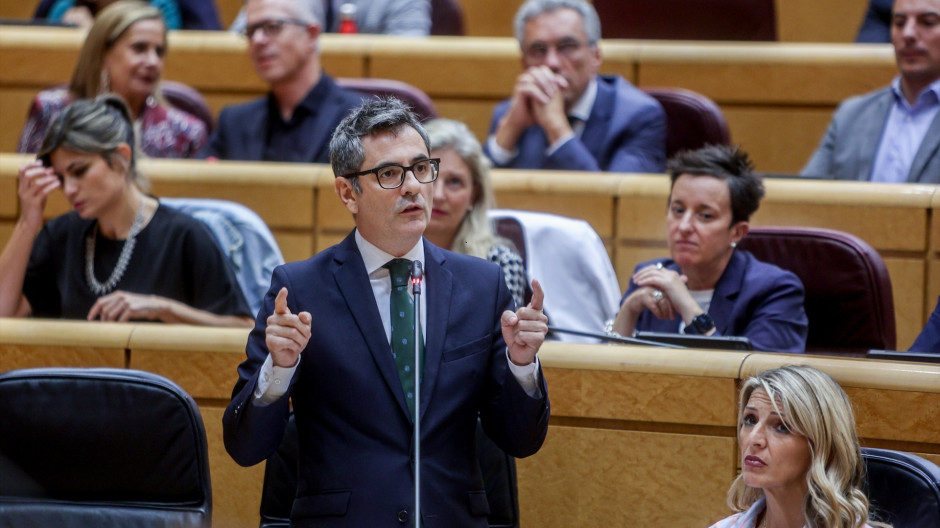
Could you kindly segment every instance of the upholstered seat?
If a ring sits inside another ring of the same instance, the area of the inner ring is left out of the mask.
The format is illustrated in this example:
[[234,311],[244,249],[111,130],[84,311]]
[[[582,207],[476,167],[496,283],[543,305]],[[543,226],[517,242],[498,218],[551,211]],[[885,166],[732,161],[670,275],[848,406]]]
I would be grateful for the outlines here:
[[896,345],[896,328],[893,298],[890,278],[882,258],[871,246],[854,235],[829,229],[794,227],[754,227],[737,247],[750,251],[759,259],[795,273],[801,280],[806,292],[805,307],[809,323],[807,350],[893,350]]
[[394,96],[408,104],[423,122],[440,116],[429,96],[415,86],[397,80],[377,78],[336,78],[336,83],[344,88],[356,91],[366,95],[383,97],[388,96]]
[[124,369],[39,368],[10,371],[0,376],[0,526],[76,528],[83,527],[109,528],[208,527],[211,523],[211,492],[207,444],[203,421],[194,400],[170,380],[154,374]]
[[606,39],[626,38],[635,39],[757,41],[774,41],[777,37],[774,0],[594,0],[593,3],[602,22],[602,37]]
[[206,125],[207,133],[211,134],[214,129],[215,123],[213,115],[205,99],[199,91],[185,84],[179,82],[166,80],[160,82],[160,89],[161,93],[168,103],[177,109],[182,110],[194,116],[200,120]]
[[866,467],[866,493],[870,502],[870,510],[877,520],[889,523],[895,528],[920,528],[940,526],[940,467],[925,459],[905,452],[863,447],[862,454]]
[[464,35],[464,31],[463,10],[457,0],[431,0],[431,35],[444,36],[460,36]]
[[723,113],[716,103],[705,96],[687,89],[662,87],[642,87],[643,91],[657,100],[662,106],[666,115],[667,128],[666,139],[666,152],[667,158],[683,150],[694,150],[710,144],[730,145],[730,132]]

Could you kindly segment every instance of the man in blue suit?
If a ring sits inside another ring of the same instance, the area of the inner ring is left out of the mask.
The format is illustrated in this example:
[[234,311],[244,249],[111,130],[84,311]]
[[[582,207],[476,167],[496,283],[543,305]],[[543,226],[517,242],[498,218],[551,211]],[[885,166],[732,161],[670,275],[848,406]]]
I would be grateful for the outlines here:
[[249,0],[246,5],[246,30],[249,55],[259,76],[270,85],[270,93],[247,103],[225,107],[219,117],[218,124],[203,156],[228,160],[324,163],[329,161],[328,139],[348,109],[358,106],[361,96],[340,87],[322,71],[319,56],[318,42],[321,26],[308,3],[289,0]]
[[[429,159],[429,139],[414,114],[400,100],[366,101],[339,124],[330,145],[336,193],[355,219],[356,228],[345,240],[310,259],[278,267],[247,345],[247,359],[239,366],[239,380],[223,419],[225,448],[243,466],[261,462],[278,448],[292,401],[299,435],[299,482],[291,517],[294,526],[341,527],[397,526],[414,523],[413,415],[420,414],[421,523],[423,527],[486,527],[489,509],[474,446],[478,415],[487,434],[506,452],[520,458],[536,453],[546,436],[549,414],[547,390],[536,355],[548,330],[541,308],[544,293],[534,280],[532,303],[515,311],[500,268],[485,260],[440,250],[421,236],[429,220],[438,160]],[[420,398],[415,398],[404,373],[412,363],[400,364],[401,349],[395,327],[403,313],[394,308],[396,298],[414,299],[397,287],[389,269],[397,258],[423,262],[425,283],[420,301],[424,351]]]
[[515,18],[515,31],[522,50],[523,73],[518,77],[511,97],[495,109],[485,150],[496,166],[512,168],[661,173],[664,169],[666,124],[665,115],[659,103],[619,76],[597,75],[602,61],[599,47],[600,23],[593,5],[583,0],[529,0],[519,8]]

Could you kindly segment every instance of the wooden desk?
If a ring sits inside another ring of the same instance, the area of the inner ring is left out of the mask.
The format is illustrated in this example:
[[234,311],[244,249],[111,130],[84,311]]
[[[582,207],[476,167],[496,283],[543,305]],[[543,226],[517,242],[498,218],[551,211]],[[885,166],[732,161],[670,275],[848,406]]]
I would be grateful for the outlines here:
[[[845,98],[885,86],[896,72],[890,46],[824,44],[736,43],[610,40],[601,42],[604,73],[617,73],[640,86],[681,86],[709,96],[721,106],[731,127],[732,139],[750,152],[761,170],[780,173],[797,173],[817,146],[836,105]],[[398,79],[412,84],[429,94],[443,116],[463,120],[481,140],[486,136],[493,107],[510,93],[521,68],[518,45],[513,38],[465,37],[400,38],[369,35],[326,35],[321,38],[322,60],[325,70],[335,77],[374,77]],[[14,151],[31,99],[43,88],[68,82],[83,37],[80,31],[63,28],[5,27],[0,34],[0,111],[4,125],[0,131],[0,151]],[[164,77],[185,83],[201,91],[215,114],[224,106],[264,94],[265,86],[255,74],[246,53],[244,38],[224,32],[185,31],[171,33]]]
[[[779,354],[657,349],[598,345],[565,345],[549,342],[539,352],[552,402],[551,426],[544,446],[537,455],[517,462],[522,526],[552,527],[649,525],[656,526],[706,526],[729,513],[724,503],[725,492],[739,469],[735,438],[737,388],[741,380],[764,369],[791,363],[807,363],[828,372],[845,388],[854,405],[863,445],[914,452],[937,463],[940,457],[940,365]],[[221,417],[237,377],[236,368],[243,357],[248,330],[189,327],[180,325],[96,323],[0,318],[0,371],[36,366],[122,366],[154,372],[172,379],[198,401],[207,430],[213,486],[214,525],[237,528],[257,526],[263,467],[241,468],[228,457],[222,445]],[[90,349],[119,351],[127,356],[123,366],[86,353]]]

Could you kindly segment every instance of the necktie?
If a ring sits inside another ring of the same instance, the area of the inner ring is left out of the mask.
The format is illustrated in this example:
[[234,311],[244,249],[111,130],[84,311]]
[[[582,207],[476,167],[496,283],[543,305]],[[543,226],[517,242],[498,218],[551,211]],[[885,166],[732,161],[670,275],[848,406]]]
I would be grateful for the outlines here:
[[[382,266],[389,270],[391,281],[390,310],[391,340],[391,348],[411,416],[414,416],[414,341],[415,331],[414,302],[409,293],[411,261],[406,259],[394,259]],[[420,351],[422,356],[422,366],[424,347],[423,338],[419,332]]]

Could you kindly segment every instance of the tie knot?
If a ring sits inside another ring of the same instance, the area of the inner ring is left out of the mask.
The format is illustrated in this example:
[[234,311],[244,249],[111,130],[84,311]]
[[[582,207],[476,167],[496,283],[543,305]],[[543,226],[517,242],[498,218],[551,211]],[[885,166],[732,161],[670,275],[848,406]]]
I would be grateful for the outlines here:
[[383,266],[389,270],[393,286],[400,286],[406,284],[410,276],[410,270],[412,261],[407,259],[397,258],[388,262]]

